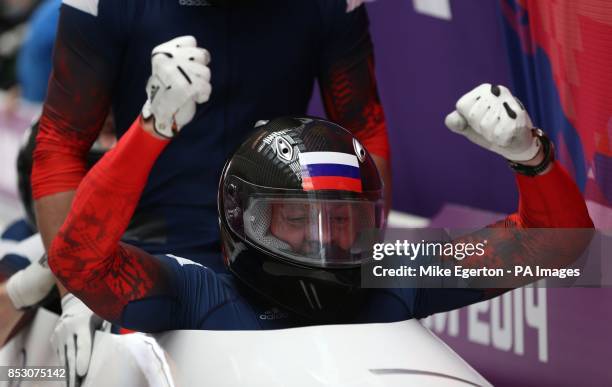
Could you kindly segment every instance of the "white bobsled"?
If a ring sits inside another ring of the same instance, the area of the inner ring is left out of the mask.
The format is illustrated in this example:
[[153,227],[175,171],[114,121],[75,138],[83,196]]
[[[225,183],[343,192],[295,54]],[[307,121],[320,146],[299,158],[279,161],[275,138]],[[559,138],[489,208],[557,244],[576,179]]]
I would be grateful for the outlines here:
[[[275,387],[313,387],[332,386],[336,387],[423,386],[491,386],[488,382],[444,343],[416,320],[395,323],[321,326],[267,331],[172,331],[151,337],[139,334],[121,336],[103,332],[96,332],[89,372],[81,387],[114,386],[190,387],[195,386],[234,387],[258,386]],[[45,366],[58,365],[57,359],[49,344],[49,338],[58,316],[40,309],[34,321],[0,350],[0,365],[25,366]],[[65,385],[57,382],[45,382],[45,386]],[[21,381],[20,386],[38,385]],[[0,386],[11,384],[0,380]]]
[[416,320],[394,323],[320,326],[268,331],[173,331],[158,336],[158,342],[165,350],[174,373],[176,386],[195,386],[236,387],[240,386],[295,387],[344,386],[348,387],[401,386],[491,386],[488,382],[436,336]]

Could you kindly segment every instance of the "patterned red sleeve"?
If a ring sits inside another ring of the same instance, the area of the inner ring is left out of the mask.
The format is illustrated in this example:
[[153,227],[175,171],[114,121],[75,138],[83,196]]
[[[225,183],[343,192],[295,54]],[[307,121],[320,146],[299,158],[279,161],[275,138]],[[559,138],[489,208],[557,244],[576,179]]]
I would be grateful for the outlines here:
[[34,156],[32,179],[33,198],[37,199],[49,195],[76,189],[86,172],[86,154],[97,137],[109,112],[111,95],[116,71],[116,66],[111,54],[118,51],[108,33],[104,29],[101,21],[72,8],[64,5],[61,10],[53,58],[53,70],[50,78],[46,99],[41,117]]
[[167,279],[163,268],[156,259],[140,249],[120,242],[121,237],[127,227],[147,180],[149,172],[158,156],[169,142],[158,139],[142,130],[139,118],[120,140],[115,148],[107,153],[89,172],[79,186],[69,215],[53,242],[48,254],[50,267],[66,288],[80,298],[97,313],[108,320],[117,321],[128,302],[163,292]]
[[[580,255],[591,241],[593,224],[588,212],[583,196],[574,182],[559,163],[555,162],[551,170],[546,174],[534,177],[529,177],[518,174],[516,176],[520,199],[518,212],[509,216],[505,219],[473,234],[453,241],[456,242],[477,243],[487,239],[488,243],[482,258],[475,255],[458,263],[465,267],[486,268],[512,268],[516,265],[538,265],[542,267],[557,268],[572,264]],[[487,289],[487,296],[491,297],[502,293],[505,289]],[[528,233],[519,229],[539,229]],[[511,283],[516,284],[516,279],[508,279]]]
[[[518,212],[495,224],[471,234],[453,240],[453,243],[479,243],[485,240],[489,242],[482,257],[473,255],[461,261],[450,258],[442,257],[442,265],[447,266],[459,265],[465,268],[496,268],[509,269],[516,265],[537,265],[541,267],[559,268],[572,263],[577,259],[591,240],[593,224],[589,216],[583,197],[575,184],[559,164],[555,163],[551,171],[544,175],[533,177],[516,175],[520,198]],[[485,286],[479,286],[478,282],[471,283],[469,288],[455,288],[452,281],[449,288],[429,287],[419,288],[413,304],[415,318],[422,318],[432,314],[451,310],[495,297],[511,289],[525,285],[538,279],[533,277],[517,278],[506,278],[494,277],[490,280],[495,282],[495,287],[490,286],[491,282],[484,281]],[[525,232],[527,228],[548,230],[533,230]]]
[[385,115],[379,98],[375,79],[373,54],[371,54],[355,63],[337,63],[323,76],[319,78],[324,104],[328,117],[333,121],[352,131],[355,135],[371,153],[389,160],[390,154]]
[[318,78],[325,109],[329,119],[352,131],[367,149],[371,153],[389,160],[390,154],[385,116],[378,93],[374,67],[374,59],[372,43],[368,28],[369,24],[365,8],[361,6],[357,10],[347,13],[341,1],[335,11],[323,50],[323,56]]

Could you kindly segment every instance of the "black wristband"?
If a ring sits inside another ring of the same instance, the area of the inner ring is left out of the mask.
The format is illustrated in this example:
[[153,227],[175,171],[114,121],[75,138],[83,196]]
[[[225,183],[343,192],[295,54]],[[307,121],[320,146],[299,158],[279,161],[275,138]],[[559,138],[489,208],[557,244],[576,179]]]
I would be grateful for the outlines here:
[[538,138],[544,152],[544,159],[540,164],[533,166],[524,165],[514,161],[508,160],[509,166],[516,172],[528,176],[533,177],[538,175],[548,168],[555,160],[554,145],[541,129],[537,128],[533,128],[534,136]]

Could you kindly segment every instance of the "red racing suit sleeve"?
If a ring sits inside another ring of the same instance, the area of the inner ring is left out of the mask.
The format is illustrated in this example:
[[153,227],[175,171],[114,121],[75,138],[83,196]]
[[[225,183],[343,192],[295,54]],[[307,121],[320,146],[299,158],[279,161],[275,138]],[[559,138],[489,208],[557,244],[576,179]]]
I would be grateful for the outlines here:
[[369,23],[365,6],[361,6],[350,12],[346,12],[346,1],[329,1],[325,7],[331,15],[328,21],[318,78],[325,109],[329,119],[352,131],[369,152],[390,161],[390,153],[386,120],[378,93],[375,73],[373,48],[369,30]]
[[[559,162],[555,162],[548,173],[533,177],[516,174],[516,180],[519,192],[519,204],[517,212],[486,228],[457,241],[469,243],[487,239],[493,243],[485,249],[486,253],[481,257],[473,256],[461,263],[481,267],[507,267],[511,265],[538,264],[543,265],[564,266],[571,263],[585,247],[583,237],[590,241],[591,233],[565,231],[561,230],[556,234],[552,232],[548,234],[535,232],[533,238],[523,238],[524,244],[516,243],[516,237],[513,230],[520,229],[571,229],[590,229],[594,227],[581,192]],[[558,252],[555,262],[546,262],[539,257],[549,256],[548,251]],[[565,235],[563,240],[551,240],[554,235]],[[523,246],[511,252],[509,246]],[[574,235],[576,239],[567,238],[568,235]],[[504,241],[509,241],[509,245],[505,245]]]
[[[488,227],[460,238],[453,239],[453,243],[468,243],[477,244],[487,239],[488,243],[483,256],[473,255],[461,261],[450,258],[441,260],[450,266],[459,265],[466,268],[512,268],[516,265],[537,265],[541,267],[558,268],[572,264],[588,246],[593,235],[593,223],[590,217],[583,197],[575,183],[559,163],[555,162],[550,171],[543,175],[532,177],[517,174],[516,179],[519,192],[519,204],[517,212]],[[419,288],[414,300],[413,309],[415,318],[422,318],[432,314],[451,310],[492,298],[514,288],[537,280],[537,278],[525,278],[525,283],[519,284],[516,278],[510,278],[507,283],[505,279],[495,280],[499,287],[482,289],[474,288]],[[550,230],[537,230],[532,234],[520,231],[529,228]]]
[[101,5],[111,5],[109,1],[100,1],[97,15],[63,4],[61,8],[56,41],[54,49],[52,70],[33,157],[32,186],[34,199],[75,189],[85,174],[86,170],[86,154],[97,137],[109,112],[114,83],[120,60],[121,44],[116,32],[116,16],[108,16]]
[[154,163],[169,141],[156,138],[142,129],[139,117],[112,150],[108,152],[87,174],[79,186],[69,214],[48,252],[50,268],[69,291],[75,294],[102,317],[110,321],[119,321],[125,307],[131,301],[168,293],[170,278],[166,267],[156,258],[133,246],[120,242],[121,237],[128,225]]

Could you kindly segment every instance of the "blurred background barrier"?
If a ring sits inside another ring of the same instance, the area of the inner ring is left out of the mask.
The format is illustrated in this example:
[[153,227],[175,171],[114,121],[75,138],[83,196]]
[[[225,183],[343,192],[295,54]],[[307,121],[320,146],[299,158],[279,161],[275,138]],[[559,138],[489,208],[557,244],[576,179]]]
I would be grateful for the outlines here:
[[[43,34],[39,22],[46,19],[46,14],[53,14],[52,9],[60,4],[61,0],[0,0],[0,226],[4,227],[7,222],[22,215],[22,211],[17,200],[16,185],[15,162],[19,144],[25,131],[29,126],[33,118],[39,114],[46,88],[46,83],[51,67],[51,53],[54,36],[53,29]],[[50,19],[51,29],[54,21]],[[45,21],[46,25],[49,29],[49,22]]]
[[19,145],[22,141],[26,130],[30,125],[32,121],[40,113],[40,105],[21,101],[17,103],[15,109],[9,111],[4,108],[15,101],[7,102],[14,97],[5,92],[0,92],[0,229],[3,229],[7,222],[19,218],[23,216],[23,210],[17,196],[17,192],[16,183],[17,179],[15,166]]

